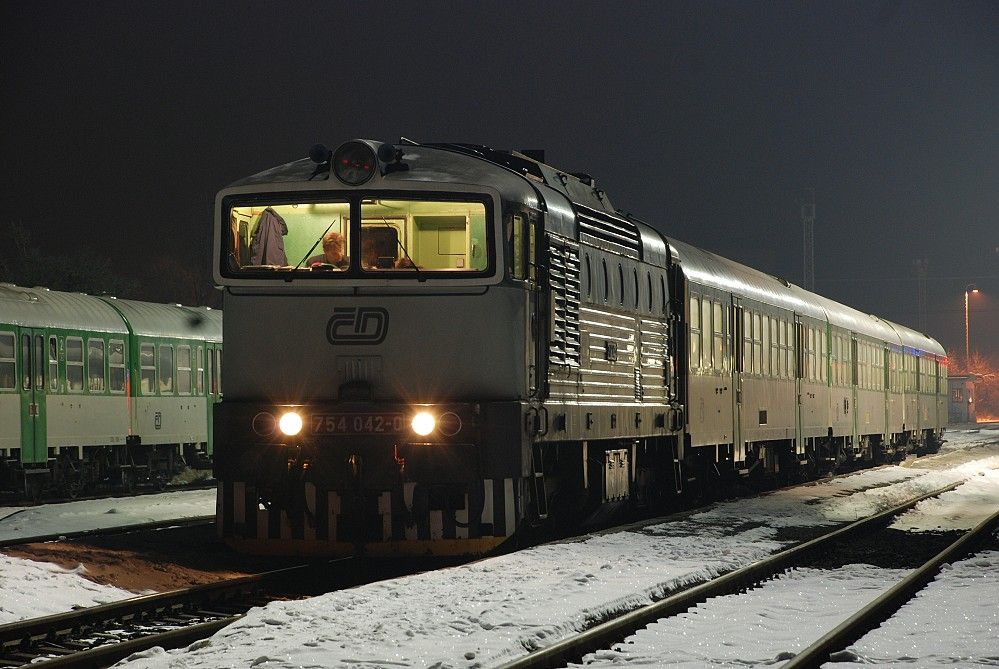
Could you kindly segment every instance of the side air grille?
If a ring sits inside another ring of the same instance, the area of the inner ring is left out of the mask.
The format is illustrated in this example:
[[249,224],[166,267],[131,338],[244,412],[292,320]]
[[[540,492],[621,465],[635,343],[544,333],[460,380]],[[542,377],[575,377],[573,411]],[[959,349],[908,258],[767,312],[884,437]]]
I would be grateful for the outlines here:
[[549,239],[549,283],[551,294],[551,321],[549,351],[550,364],[578,367],[580,362],[580,333],[579,318],[580,296],[579,265],[579,248],[577,244],[565,240]]
[[580,241],[613,251],[627,256],[636,258],[640,258],[641,238],[637,226],[629,220],[611,216],[605,213],[583,207],[577,205]]

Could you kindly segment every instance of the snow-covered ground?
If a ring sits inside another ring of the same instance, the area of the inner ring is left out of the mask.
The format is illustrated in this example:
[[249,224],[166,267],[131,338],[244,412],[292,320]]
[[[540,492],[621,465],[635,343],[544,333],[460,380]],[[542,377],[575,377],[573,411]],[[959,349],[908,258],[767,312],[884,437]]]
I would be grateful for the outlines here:
[[[97,500],[86,500],[29,507],[0,507],[0,540],[123,526],[153,521],[183,519],[214,514],[215,507],[215,490],[207,489],[174,491],[142,496]],[[0,555],[0,624],[67,611],[73,608],[90,606],[135,596],[133,592],[96,583],[84,577],[85,567],[68,570],[47,562],[40,562]]]
[[[999,507],[999,486],[992,474],[979,474],[999,465],[999,430],[982,437],[978,432],[953,434],[946,450],[974,449],[975,455],[951,467],[940,457],[940,468],[889,467],[755,499],[721,503],[683,521],[588,537],[574,542],[547,545],[461,567],[387,581],[296,602],[276,602],[251,611],[243,620],[188,648],[169,652],[157,649],[132,657],[129,667],[264,667],[413,666],[490,667],[558,640],[613,613],[643,605],[665,591],[744,564],[780,548],[778,528],[841,522],[881,509],[916,491],[929,491],[953,481],[973,480],[947,496],[993,508]],[[802,569],[776,581],[759,605],[824,606],[823,584],[831,578],[856,580],[835,605],[845,611],[864,598],[872,598],[895,577],[892,572],[861,566],[831,573]],[[782,637],[787,643],[774,642],[764,653],[755,645],[771,626],[763,620],[756,637],[738,634],[722,654],[686,657],[702,667],[709,657],[730,658],[739,665],[768,660],[801,647]],[[968,526],[971,519],[954,516],[947,505],[923,504],[906,523],[912,530]],[[684,659],[661,651],[652,663],[661,666]],[[819,628],[825,623],[818,617],[808,624]],[[790,592],[802,592],[796,600]]]
[[[953,481],[968,481],[946,497],[965,509],[957,514],[948,502],[927,501],[900,521],[900,526],[912,530],[967,527],[999,504],[999,480],[991,469],[999,466],[999,430],[953,433],[939,456],[919,459],[920,466],[889,467],[769,495],[717,504],[680,522],[653,524],[640,528],[596,535],[572,542],[546,545],[460,567],[391,580],[295,602],[277,602],[252,610],[243,620],[188,648],[170,652],[154,649],[131,659],[130,667],[183,667],[492,666],[554,642],[619,611],[633,609],[674,588],[711,577],[778,550],[784,545],[778,535],[781,528],[826,525],[853,519],[887,507],[917,491],[929,491]],[[704,657],[731,658],[744,665],[798,649],[801,645],[775,643],[765,651],[756,645],[772,626],[763,620],[756,636],[736,637],[729,649]],[[781,587],[802,593],[798,603],[822,599],[822,576],[815,570],[799,570],[773,582],[775,590],[758,602],[772,608],[781,602]],[[871,599],[894,575],[865,565],[824,577],[857,580],[857,594]],[[5,604],[12,579],[4,576],[6,559],[0,560],[0,580]],[[661,665],[684,659],[661,654],[655,663]],[[836,606],[853,607],[852,599],[844,596]],[[45,598],[44,589],[31,588],[34,597]],[[935,647],[946,654],[946,638]],[[963,610],[961,600],[954,600],[953,610]],[[685,659],[704,665],[695,655]],[[819,617],[808,624],[823,625]]]
[[157,521],[185,519],[215,514],[216,489],[192,489],[129,497],[77,501],[28,507],[0,507],[0,540],[6,540],[95,529],[104,529]]

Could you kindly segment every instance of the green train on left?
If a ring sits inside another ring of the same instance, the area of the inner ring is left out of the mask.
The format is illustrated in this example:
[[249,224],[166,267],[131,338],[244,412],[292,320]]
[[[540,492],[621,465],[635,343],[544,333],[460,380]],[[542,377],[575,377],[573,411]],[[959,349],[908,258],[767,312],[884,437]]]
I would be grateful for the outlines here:
[[211,308],[152,303],[0,284],[0,495],[38,499],[45,496],[68,496],[99,489],[129,490],[138,485],[161,484],[186,465],[207,467],[212,455],[212,412],[221,395],[222,312]]

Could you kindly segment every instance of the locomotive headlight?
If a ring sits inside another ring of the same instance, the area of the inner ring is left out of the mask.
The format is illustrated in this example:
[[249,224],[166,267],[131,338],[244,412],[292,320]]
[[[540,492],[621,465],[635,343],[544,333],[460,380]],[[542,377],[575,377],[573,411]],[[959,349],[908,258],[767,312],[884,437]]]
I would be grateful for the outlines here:
[[420,436],[426,436],[433,432],[436,426],[436,418],[428,412],[423,411],[414,415],[411,424],[413,431]]
[[296,412],[290,411],[283,414],[279,421],[279,428],[285,435],[292,436],[297,435],[301,430],[303,426],[303,422],[302,417]]

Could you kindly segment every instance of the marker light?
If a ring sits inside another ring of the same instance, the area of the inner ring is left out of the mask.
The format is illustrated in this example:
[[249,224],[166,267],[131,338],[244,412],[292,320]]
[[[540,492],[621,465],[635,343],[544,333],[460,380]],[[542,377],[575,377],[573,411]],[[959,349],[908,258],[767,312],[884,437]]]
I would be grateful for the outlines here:
[[371,179],[375,172],[377,165],[376,155],[373,149],[365,143],[358,141],[350,141],[337,148],[333,154],[332,159],[334,173],[338,180],[348,185],[353,186],[361,185]]
[[292,436],[296,435],[301,431],[303,424],[301,416],[295,412],[291,411],[282,415],[279,421],[279,426],[281,430],[285,435]]
[[436,420],[434,416],[427,412],[419,412],[413,417],[411,425],[414,432],[421,436],[427,436],[436,428]]

